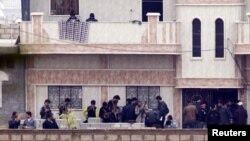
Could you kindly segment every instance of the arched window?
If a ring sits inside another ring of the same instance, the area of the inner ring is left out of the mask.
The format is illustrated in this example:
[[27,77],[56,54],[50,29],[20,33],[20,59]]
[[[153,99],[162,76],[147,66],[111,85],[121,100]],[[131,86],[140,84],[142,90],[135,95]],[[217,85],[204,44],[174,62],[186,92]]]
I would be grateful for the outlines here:
[[218,18],[215,22],[215,57],[218,58],[223,58],[224,56],[224,24],[223,20],[219,18],[219,20]]
[[201,57],[201,24],[200,20],[196,18],[196,19],[193,20],[192,25],[192,33],[193,31],[192,39],[193,43],[192,54],[193,57]]

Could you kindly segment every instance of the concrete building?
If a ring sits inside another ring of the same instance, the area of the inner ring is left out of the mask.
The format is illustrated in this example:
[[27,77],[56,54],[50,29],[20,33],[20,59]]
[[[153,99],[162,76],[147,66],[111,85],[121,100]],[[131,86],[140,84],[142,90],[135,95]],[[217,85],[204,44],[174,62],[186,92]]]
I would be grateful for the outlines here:
[[[95,99],[99,108],[103,101],[107,101],[117,94],[121,96],[120,106],[124,106],[126,97],[135,96],[144,101],[152,108],[156,107],[155,95],[161,95],[168,105],[172,116],[182,125],[182,110],[189,100],[193,101],[198,98],[208,102],[208,106],[216,102],[220,99],[226,101],[231,99],[236,100],[241,99],[250,114],[249,82],[250,72],[249,56],[250,52],[250,18],[248,14],[250,10],[250,3],[246,0],[156,0],[156,9],[149,9],[148,5],[152,4],[150,0],[81,0],[77,1],[31,0],[31,21],[21,23],[21,32],[20,54],[25,57],[25,84],[26,110],[31,110],[38,119],[39,111],[45,99],[50,98],[52,102],[53,113],[57,113],[57,106],[67,97],[71,97],[73,101],[72,105],[76,110],[79,118],[82,118],[82,109],[89,105],[91,100]],[[88,24],[87,40],[83,43],[60,39],[60,29],[58,22],[69,18],[68,12],[73,9],[76,11],[80,20],[85,21],[91,13],[95,13],[98,22]]]

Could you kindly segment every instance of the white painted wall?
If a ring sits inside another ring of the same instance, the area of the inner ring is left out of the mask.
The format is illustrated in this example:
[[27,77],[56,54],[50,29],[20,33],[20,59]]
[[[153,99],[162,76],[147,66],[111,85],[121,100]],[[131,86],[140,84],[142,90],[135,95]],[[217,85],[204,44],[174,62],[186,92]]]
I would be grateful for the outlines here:
[[120,86],[122,87],[109,87],[108,90],[108,101],[112,99],[114,99],[112,98],[116,95],[119,95],[120,97],[120,101],[118,102],[118,106],[124,106],[126,103],[126,87],[124,86]]
[[[169,109],[169,115],[170,113],[173,117],[174,110],[173,112],[174,108],[174,102],[173,104],[174,100],[173,102],[174,92],[174,88],[172,87],[160,87],[160,96],[162,97],[163,101],[165,101]],[[175,118],[174,116],[173,118]]]
[[[100,21],[106,21],[127,22],[131,20],[140,20],[141,18],[141,0],[79,0],[79,17],[81,21],[85,21],[89,16],[89,13],[95,13],[95,17]],[[31,0],[30,2],[31,12],[44,12],[44,19],[48,21],[57,21],[61,19],[66,19],[70,16],[66,15],[64,16],[60,16],[50,15],[50,0]]]
[[[181,42],[183,51],[191,51],[189,52],[182,52],[182,77],[185,78],[231,78],[235,77],[235,72],[234,61],[226,49],[225,52],[225,59],[215,59],[215,51],[205,51],[207,52],[202,51],[202,57],[199,59],[192,59],[192,20],[195,18],[199,18],[201,21],[201,46],[202,50],[215,50],[215,21],[218,17],[224,20],[224,30],[225,34],[224,38],[225,40],[224,44],[227,48],[227,37],[235,43],[236,37],[235,25],[234,23],[241,20],[241,14],[242,6],[234,6],[230,5],[226,6],[182,6],[178,5],[177,8],[177,20],[181,22]],[[232,49],[232,44],[229,44],[230,51]]]
[[91,23],[89,29],[89,34],[88,43],[97,43],[95,44],[102,43],[111,43],[109,44],[116,43],[123,43],[127,44],[136,43],[141,43],[143,33],[146,32],[147,25],[148,24],[144,23],[140,25],[131,23],[102,23],[98,22],[96,23]]

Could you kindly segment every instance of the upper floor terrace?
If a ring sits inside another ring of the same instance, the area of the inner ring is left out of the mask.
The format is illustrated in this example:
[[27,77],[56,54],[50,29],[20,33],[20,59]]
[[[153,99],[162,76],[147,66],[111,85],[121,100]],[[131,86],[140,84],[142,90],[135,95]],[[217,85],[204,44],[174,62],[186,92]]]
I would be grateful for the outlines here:
[[148,13],[148,22],[133,21],[131,22],[91,22],[87,23],[83,22],[79,23],[69,23],[65,21],[43,21],[43,13],[31,13],[32,21],[22,22],[20,28],[20,35],[21,39],[20,46],[20,53],[23,54],[167,54],[176,55],[180,54],[181,47],[180,42],[180,27],[179,23],[174,21],[166,22],[159,22],[159,14],[155,13]]

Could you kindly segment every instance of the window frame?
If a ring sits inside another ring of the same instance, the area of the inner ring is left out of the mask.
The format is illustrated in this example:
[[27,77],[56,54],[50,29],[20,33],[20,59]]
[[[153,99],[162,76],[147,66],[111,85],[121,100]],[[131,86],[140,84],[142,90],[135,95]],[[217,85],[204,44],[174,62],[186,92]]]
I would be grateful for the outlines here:
[[[192,21],[192,58],[196,58],[200,59],[202,56],[202,50],[201,52],[202,44],[202,37],[201,35],[202,31],[201,24],[201,20],[198,18],[194,18]],[[193,32],[197,29],[194,29],[195,25],[195,24],[199,24],[199,32]],[[199,50],[199,55],[194,55],[195,53],[194,49],[196,48],[198,50],[197,53]],[[197,41],[199,45],[196,45],[196,43]],[[198,38],[200,39],[196,40],[197,36]],[[199,23],[194,23],[197,21]]]
[[[158,95],[156,94],[157,97],[159,95],[160,97],[160,86],[126,86],[126,90],[125,94],[126,96],[126,100],[128,97],[128,90],[130,87],[134,87],[136,90],[136,97],[139,101],[139,95],[138,97],[139,93],[140,92],[138,92],[140,88],[145,87],[147,87],[148,91],[148,98],[146,99],[148,99],[147,103],[145,103],[148,107],[149,109],[153,109],[158,107],[150,107],[149,102],[150,104],[150,95],[149,97],[150,93],[150,88],[157,88],[158,92],[159,91]],[[154,96],[154,103],[156,103],[157,102]],[[128,98],[132,98],[134,97],[130,97]]]
[[[70,16],[70,14],[64,15],[60,15],[54,14],[52,15],[51,12],[52,14],[51,9],[51,1],[53,0],[49,0],[49,16],[53,16],[52,17],[54,16],[57,17],[57,16],[66,17]],[[78,12],[76,12],[76,16],[79,16],[80,14],[80,0],[78,0]]]
[[[72,109],[78,110],[82,110],[83,108],[83,90],[82,86],[76,86],[60,85],[49,85],[48,88],[48,98],[51,102],[52,104],[52,99],[50,99],[50,87],[58,87],[59,89],[59,97],[58,95],[59,100],[59,104],[56,106],[60,106],[64,101],[65,100],[60,101],[61,98],[60,97],[61,93],[60,95],[60,88],[67,87],[69,87],[70,91],[70,97],[66,97],[71,99],[71,102],[72,102],[72,98],[71,93],[72,95],[72,90],[74,87],[78,87],[81,88],[81,91],[79,95],[81,98],[80,97],[81,101],[81,105],[79,106],[82,106],[78,108],[76,107],[72,107],[72,103],[69,104],[71,105],[69,107]],[[58,107],[51,107],[52,110],[58,110]]]
[[[225,49],[224,51],[225,45],[225,33],[224,22],[222,18],[217,18],[215,21],[215,52],[214,56],[215,54],[215,59],[224,59],[225,57]],[[218,31],[217,33],[217,26],[220,26],[218,27],[222,26],[222,32]],[[221,45],[217,45],[220,44],[216,41],[220,39],[220,38],[222,38],[222,41],[219,41],[223,44]],[[221,50],[222,50],[222,53],[216,53]],[[218,56],[221,54],[222,54],[222,56]],[[218,25],[218,24],[222,24],[223,25]]]

